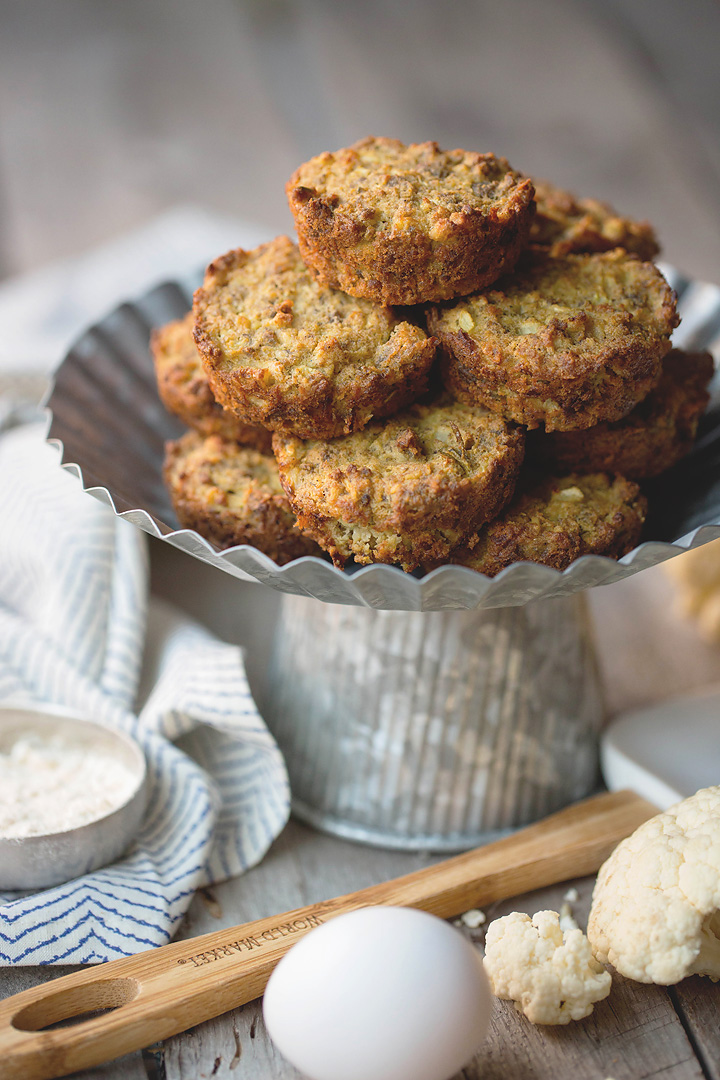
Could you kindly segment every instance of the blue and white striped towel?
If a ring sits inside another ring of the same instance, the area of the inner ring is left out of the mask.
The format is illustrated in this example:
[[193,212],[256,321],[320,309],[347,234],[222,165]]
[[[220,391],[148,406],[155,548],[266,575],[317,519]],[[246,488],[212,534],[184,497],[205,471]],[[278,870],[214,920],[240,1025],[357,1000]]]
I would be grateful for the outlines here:
[[[198,886],[232,877],[258,862],[288,820],[289,789],[284,762],[252,699],[239,649],[221,642],[169,606],[148,599],[146,540],[141,532],[80,491],[75,479],[59,469],[55,450],[44,444],[40,424],[14,431],[0,438],[0,704],[55,702],[99,721],[131,731],[141,743],[148,759],[149,795],[147,814],[135,845],[121,861],[87,876],[33,895],[0,894],[0,964],[98,963],[163,944],[174,934]],[[152,634],[158,674],[149,696],[136,716],[134,704],[140,677],[146,633]]]

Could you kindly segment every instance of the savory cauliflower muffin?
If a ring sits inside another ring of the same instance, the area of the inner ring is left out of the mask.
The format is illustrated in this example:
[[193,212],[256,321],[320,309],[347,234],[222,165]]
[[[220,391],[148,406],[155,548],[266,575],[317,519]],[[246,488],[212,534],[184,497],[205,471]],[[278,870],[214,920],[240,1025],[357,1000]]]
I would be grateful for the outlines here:
[[305,267],[295,244],[285,236],[252,251],[234,250],[208,266],[203,287],[194,294],[195,337],[214,396],[245,421],[306,438],[332,438],[363,428],[374,417],[388,416],[423,394],[437,345],[419,325],[391,309],[317,284]]
[[535,208],[532,182],[514,171],[505,159],[461,150],[442,151],[435,142],[407,145],[395,139],[370,137],[334,153],[324,153],[297,168],[286,188],[303,259],[322,283],[382,303],[410,305],[468,294],[487,285],[512,269],[525,244]]

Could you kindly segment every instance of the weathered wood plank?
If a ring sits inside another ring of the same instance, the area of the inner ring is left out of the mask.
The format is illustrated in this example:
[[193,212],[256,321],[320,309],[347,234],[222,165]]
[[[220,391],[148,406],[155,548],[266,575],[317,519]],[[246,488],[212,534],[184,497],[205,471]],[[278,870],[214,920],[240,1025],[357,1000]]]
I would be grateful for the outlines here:
[[[603,1080],[611,1075],[617,1080],[634,1080],[661,1076],[679,1080],[702,1080],[702,1070],[666,989],[641,986],[616,977],[610,997],[586,1021],[556,1029],[534,1027],[507,1002],[496,1002],[489,1037],[474,1062],[461,1072],[465,1080],[504,1080],[515,1076],[535,1080]],[[192,933],[202,933],[218,925],[218,903],[222,908],[222,920],[251,918],[267,912],[268,897],[282,901],[282,907],[327,895],[327,887],[332,884],[336,891],[359,887],[381,870],[385,877],[400,873],[428,857],[404,855],[351,846],[329,837],[321,837],[293,822],[264,863],[239,882],[217,887],[209,898],[197,898],[191,910]],[[166,1080],[184,1080],[192,1076],[230,1076],[240,1057],[249,1077],[295,1077],[296,1073],[278,1058],[264,1029],[257,1002],[167,1041],[165,1049]],[[488,907],[488,921],[512,910],[527,910],[530,914],[547,906],[558,911],[569,883]],[[590,878],[575,882],[580,897],[572,906],[581,926],[586,922],[593,882]],[[485,930],[463,932],[480,946]]]
[[703,1073],[665,990],[659,987],[637,987],[616,976],[610,997],[596,1007],[592,1016],[583,1021],[556,1028],[534,1027],[507,1002],[497,1002],[488,1041],[471,1068],[464,1071],[465,1080],[505,1080],[509,1077],[521,1077],[525,1080],[562,1080],[573,1077],[577,1080],[644,1080],[661,1076],[675,1080],[702,1080]]
[[720,984],[714,984],[706,978],[695,976],[681,982],[670,990],[671,997],[685,1025],[696,1052],[704,1067],[708,1080],[720,1080]]
[[63,255],[73,254],[136,225],[176,203],[192,202],[288,230],[291,224],[283,184],[298,161],[298,146],[258,75],[253,38],[244,32],[237,5],[230,0],[198,5],[177,0],[127,0],[120,5],[68,0],[63,5],[2,3],[0,46],[0,194],[8,270],[18,272]]
[[165,1077],[169,1080],[212,1077],[216,1080],[234,1080],[238,1076],[245,1080],[300,1080],[301,1075],[277,1052],[266,1034],[262,1018],[262,1004],[258,1000],[228,1015],[199,1026],[181,1038],[169,1040],[164,1051]]
[[[517,1076],[533,1080],[606,1080],[636,1080],[661,1076],[679,1080],[701,1080],[703,1073],[665,989],[657,987],[642,987],[616,977],[610,999],[596,1007],[593,1017],[561,1029],[535,1028],[507,1002],[496,1002],[489,1037],[475,1060],[459,1075],[468,1080],[499,1080]],[[268,910],[268,902],[279,900],[276,909],[325,894],[312,864],[319,861],[326,871],[322,876],[350,889],[368,881],[377,858],[386,872],[388,861],[406,864],[389,872],[397,873],[423,858],[354,847],[327,837],[317,837],[311,830],[293,823],[266,861],[239,882],[231,882],[197,895],[187,929],[200,934],[237,918],[250,918]],[[166,1080],[193,1080],[208,1077],[234,1077],[242,1064],[242,1076],[293,1079],[298,1075],[275,1051],[263,1027],[260,1003],[256,1002],[167,1041],[159,1074],[150,1072],[138,1054],[80,1074],[83,1080],[140,1080],[165,1074]],[[690,980],[681,988],[706,1036],[703,1052],[707,1061],[713,1061],[718,1033],[710,1027],[717,1017],[720,987],[713,987],[712,997],[704,980]],[[488,920],[513,910],[559,909],[567,884],[494,905],[487,910]],[[14,992],[65,972],[54,969],[16,969],[7,973],[3,991]],[[575,882],[581,897],[573,906],[578,921],[584,923],[592,889],[591,878]],[[322,858],[307,866],[299,853],[314,851],[316,839],[326,849]],[[478,945],[484,937],[484,929],[464,932]],[[284,885],[284,895],[277,896],[276,887]],[[325,861],[332,848],[332,863]]]

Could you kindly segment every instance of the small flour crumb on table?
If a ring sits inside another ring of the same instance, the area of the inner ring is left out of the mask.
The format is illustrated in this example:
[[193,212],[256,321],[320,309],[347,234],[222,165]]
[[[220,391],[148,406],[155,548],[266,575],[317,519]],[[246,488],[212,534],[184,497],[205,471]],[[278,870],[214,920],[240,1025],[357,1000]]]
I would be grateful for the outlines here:
[[18,737],[12,745],[0,751],[0,838],[20,838],[66,831],[90,823],[116,810],[130,798],[137,787],[137,775],[107,749],[93,746],[91,742],[58,734],[46,737],[34,734]]

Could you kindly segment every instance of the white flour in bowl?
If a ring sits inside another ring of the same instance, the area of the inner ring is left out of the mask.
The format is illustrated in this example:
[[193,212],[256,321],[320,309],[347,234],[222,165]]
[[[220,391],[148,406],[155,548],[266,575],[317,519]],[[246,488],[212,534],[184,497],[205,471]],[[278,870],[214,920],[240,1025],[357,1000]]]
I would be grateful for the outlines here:
[[19,838],[65,831],[87,824],[117,809],[127,801],[137,788],[138,775],[107,748],[94,746],[91,741],[57,734],[46,736],[31,734],[18,737],[10,749],[0,750],[0,838]]

